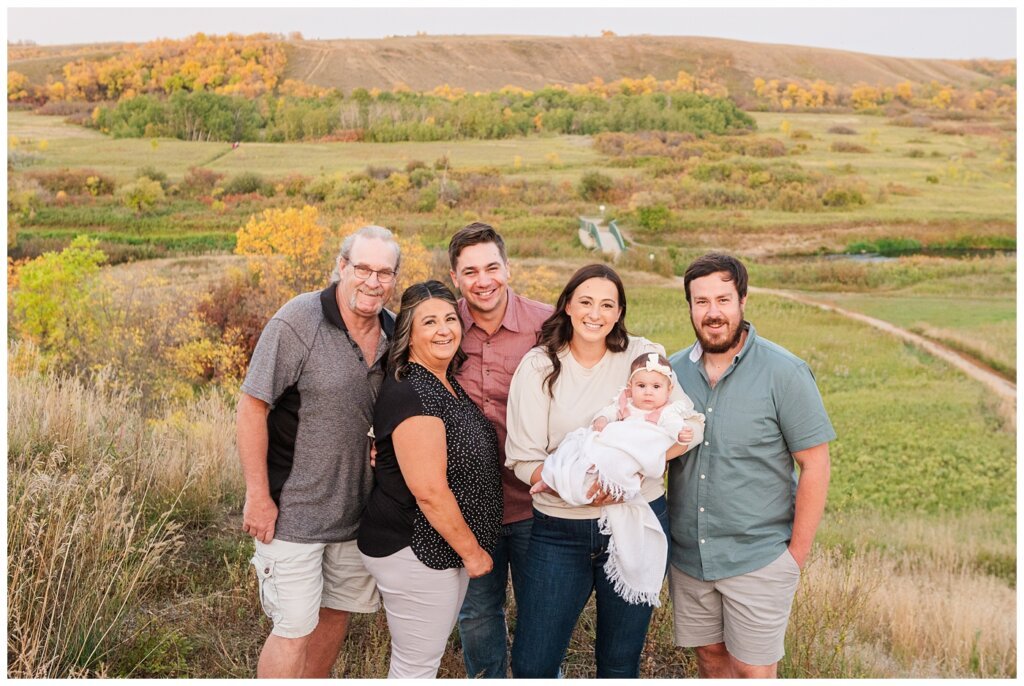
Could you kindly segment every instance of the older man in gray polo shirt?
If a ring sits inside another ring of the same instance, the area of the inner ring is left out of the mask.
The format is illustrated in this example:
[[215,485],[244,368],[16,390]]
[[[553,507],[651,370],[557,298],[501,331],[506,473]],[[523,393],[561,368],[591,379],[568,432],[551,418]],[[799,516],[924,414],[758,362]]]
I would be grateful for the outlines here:
[[[696,648],[701,677],[775,677],[778,660],[783,656],[785,632],[796,587],[824,509],[830,473],[828,442],[836,437],[808,365],[783,348],[758,336],[753,325],[743,319],[748,277],[742,262],[730,256],[712,252],[691,263],[683,279],[697,342],[670,359],[683,388],[706,417],[705,437],[698,449],[671,463],[668,492],[671,524],[671,584],[676,645]],[[801,468],[797,479],[794,462]]]
[[261,605],[275,625],[259,657],[258,677],[328,677],[347,632],[350,612],[374,612],[379,604],[375,583],[363,566],[356,547],[357,525],[373,483],[369,454],[373,407],[384,376],[384,365],[395,320],[383,307],[393,293],[400,258],[399,247],[388,229],[368,225],[343,241],[330,285],[322,291],[301,294],[284,305],[267,324],[254,351],[238,407],[238,450],[247,488],[242,528],[256,539],[252,562],[259,578]]

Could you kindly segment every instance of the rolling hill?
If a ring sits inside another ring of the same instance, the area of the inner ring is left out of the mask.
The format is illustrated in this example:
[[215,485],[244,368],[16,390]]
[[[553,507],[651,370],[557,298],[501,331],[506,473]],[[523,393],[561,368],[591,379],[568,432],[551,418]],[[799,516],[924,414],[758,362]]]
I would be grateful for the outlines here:
[[[873,85],[894,85],[904,80],[919,85],[933,81],[952,86],[976,86],[992,80],[990,76],[962,61],[886,57],[837,50],[697,37],[628,36],[582,37],[458,36],[414,36],[369,40],[285,40],[290,59],[284,77],[349,92],[356,87],[391,89],[401,83],[416,91],[427,91],[444,84],[470,91],[491,91],[510,84],[532,90],[551,84],[585,83],[598,76],[606,81],[652,75],[660,80],[674,79],[680,70],[727,85],[732,96],[740,100],[751,91],[754,78],[806,81],[820,79],[840,87],[862,82]],[[59,78],[61,65],[76,58],[98,59],[134,45],[39,46],[30,51],[9,51],[9,69],[22,72],[39,84],[50,74]]]

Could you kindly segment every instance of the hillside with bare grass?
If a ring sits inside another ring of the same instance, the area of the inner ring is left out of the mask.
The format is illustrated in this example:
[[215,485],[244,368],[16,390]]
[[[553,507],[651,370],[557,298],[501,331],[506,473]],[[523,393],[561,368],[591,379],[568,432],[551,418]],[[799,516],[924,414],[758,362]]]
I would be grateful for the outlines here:
[[755,43],[712,38],[643,36],[603,37],[421,36],[366,40],[291,41],[288,77],[347,92],[357,87],[390,89],[402,82],[415,91],[427,91],[445,83],[471,91],[495,90],[509,84],[533,90],[549,84],[586,83],[596,76],[607,81],[651,75],[659,79],[674,79],[680,70],[724,83],[733,95],[751,91],[754,78],[820,80],[847,86],[860,82],[889,85],[904,81],[923,84],[933,81],[968,86],[990,77],[949,60],[892,58],[828,49]]
[[[891,86],[904,81],[919,85],[937,82],[958,87],[974,87],[992,80],[982,65],[950,60],[896,58],[829,49],[685,36],[526,37],[522,36],[413,36],[366,40],[286,40],[289,58],[284,77],[349,92],[359,87],[390,90],[401,83],[415,91],[428,91],[445,84],[470,91],[493,91],[507,85],[536,90],[550,84],[586,83],[597,77],[606,81],[651,75],[658,79],[675,79],[679,71],[725,85],[734,98],[750,94],[755,78],[803,81],[821,80],[842,87],[862,83]],[[9,69],[30,75],[33,81],[43,82],[47,73],[59,79],[61,67],[69,59],[101,59],[133,46],[108,44],[92,46],[41,46],[9,48]]]

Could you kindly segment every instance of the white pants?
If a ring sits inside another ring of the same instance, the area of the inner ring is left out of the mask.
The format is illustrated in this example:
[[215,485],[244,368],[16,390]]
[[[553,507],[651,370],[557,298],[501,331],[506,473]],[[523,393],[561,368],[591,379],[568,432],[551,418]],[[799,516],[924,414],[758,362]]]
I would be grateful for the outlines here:
[[435,570],[426,566],[418,560],[409,546],[387,557],[375,558],[362,555],[364,566],[375,579],[385,608],[391,639],[391,658],[388,678],[435,678],[449,638],[466,594],[469,579],[464,569]]

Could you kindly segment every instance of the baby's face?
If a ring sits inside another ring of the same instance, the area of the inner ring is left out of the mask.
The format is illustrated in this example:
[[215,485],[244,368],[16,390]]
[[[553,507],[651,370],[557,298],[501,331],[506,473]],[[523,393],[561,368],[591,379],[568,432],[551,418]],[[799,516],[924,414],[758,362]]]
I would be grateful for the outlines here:
[[630,393],[633,405],[642,410],[652,410],[660,408],[667,403],[671,384],[666,376],[658,372],[642,370],[634,374],[629,383]]

